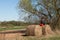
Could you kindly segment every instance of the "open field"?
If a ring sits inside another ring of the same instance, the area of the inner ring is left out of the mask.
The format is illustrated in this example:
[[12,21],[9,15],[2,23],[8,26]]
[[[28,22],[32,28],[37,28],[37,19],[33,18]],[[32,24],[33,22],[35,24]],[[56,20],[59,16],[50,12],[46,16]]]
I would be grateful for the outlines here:
[[20,31],[25,31],[20,29],[24,29],[28,26],[13,26],[15,27],[4,28],[6,27],[1,27],[0,30],[0,40],[60,40],[60,35],[48,36],[36,37],[38,36],[21,36],[26,34],[24,33],[26,32],[22,32]]
[[0,31],[9,30],[15,30],[24,29],[28,26],[17,26],[9,27],[3,26],[5,27],[0,27]]
[[[22,36],[25,35],[25,30],[24,29],[20,30],[22,29],[18,30],[10,30],[0,31],[0,40],[60,40],[60,35],[48,36],[36,37],[38,36]],[[24,32],[23,33],[23,31],[24,31]]]

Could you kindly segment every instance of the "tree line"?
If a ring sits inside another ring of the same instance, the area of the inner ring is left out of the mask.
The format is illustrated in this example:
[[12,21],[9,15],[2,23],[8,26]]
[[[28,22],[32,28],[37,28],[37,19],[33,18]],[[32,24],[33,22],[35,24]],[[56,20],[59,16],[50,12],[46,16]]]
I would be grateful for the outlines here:
[[32,24],[36,24],[34,23],[30,23],[18,21],[2,21],[4,22],[0,22],[0,26],[27,26]]

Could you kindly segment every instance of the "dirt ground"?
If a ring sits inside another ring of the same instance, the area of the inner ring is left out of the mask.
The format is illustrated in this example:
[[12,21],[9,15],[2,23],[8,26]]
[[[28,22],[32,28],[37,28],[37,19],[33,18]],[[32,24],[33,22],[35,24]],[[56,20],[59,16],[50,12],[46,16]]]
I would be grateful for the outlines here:
[[25,32],[24,34],[22,30],[20,31],[21,30],[14,31],[10,30],[12,31],[8,30],[10,31],[4,31],[0,32],[0,40],[22,40],[23,39],[22,35],[25,35]]
[[13,33],[9,34],[0,34],[0,40],[22,40],[23,38],[20,33]]

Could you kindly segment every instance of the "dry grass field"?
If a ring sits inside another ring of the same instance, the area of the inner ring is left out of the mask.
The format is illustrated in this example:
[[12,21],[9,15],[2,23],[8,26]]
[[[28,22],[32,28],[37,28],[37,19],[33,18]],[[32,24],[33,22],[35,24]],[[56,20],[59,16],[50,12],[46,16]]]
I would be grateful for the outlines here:
[[[51,36],[42,36],[42,37],[38,37],[38,36],[22,36],[26,34],[22,32],[13,31],[13,30],[12,31],[14,32],[12,32],[9,30],[9,31],[6,31],[6,33],[4,31],[0,32],[0,40],[60,40],[60,35],[55,35],[53,36],[51,35]],[[21,31],[19,30],[19,31]],[[10,32],[9,31],[10,31]],[[4,32],[4,33],[3,32]]]
[[[60,31],[56,31],[59,33],[58,35],[51,36],[53,35],[48,36],[50,35],[38,37],[39,36],[22,36],[25,35],[25,31],[23,29],[23,31],[19,29],[27,28],[25,27],[19,26],[21,27],[16,27],[12,28],[12,31],[11,28],[8,28],[8,30],[6,29],[2,29],[2,32],[0,28],[0,40],[60,40],[60,33],[58,32]],[[16,31],[16,29],[17,29],[17,30]]]
[[60,40],[60,36],[48,37],[42,37],[30,36],[21,36],[21,34],[19,33],[10,33],[12,34],[7,34],[3,35],[5,34],[0,34],[0,40]]

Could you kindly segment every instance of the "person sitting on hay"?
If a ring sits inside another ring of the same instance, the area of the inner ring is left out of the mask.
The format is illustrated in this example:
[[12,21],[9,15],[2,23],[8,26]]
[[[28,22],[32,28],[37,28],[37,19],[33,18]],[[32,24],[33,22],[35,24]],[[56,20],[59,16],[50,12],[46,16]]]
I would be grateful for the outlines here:
[[40,25],[39,23],[40,27],[42,27],[42,34],[45,35],[45,30],[46,26],[45,26],[48,22],[48,21],[46,17],[42,17],[40,21]]

